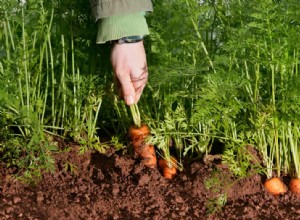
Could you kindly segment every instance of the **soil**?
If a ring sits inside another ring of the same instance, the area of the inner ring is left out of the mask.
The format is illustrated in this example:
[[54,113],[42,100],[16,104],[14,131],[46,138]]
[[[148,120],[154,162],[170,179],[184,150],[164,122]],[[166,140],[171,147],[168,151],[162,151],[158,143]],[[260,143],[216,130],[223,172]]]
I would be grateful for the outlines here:
[[[158,170],[145,167],[136,156],[128,153],[125,155],[110,148],[104,155],[97,152],[89,152],[83,155],[78,155],[78,147],[74,146],[70,151],[55,155],[57,163],[55,173],[44,173],[41,180],[35,184],[27,184],[14,180],[10,174],[11,170],[0,167],[2,174],[0,181],[0,219],[56,219],[63,220],[126,219],[130,220],[141,219],[177,219],[293,219],[300,219],[300,198],[289,192],[283,195],[277,196],[271,195],[265,191],[263,185],[264,177],[254,173],[248,177],[241,179],[233,178],[227,168],[218,161],[218,157],[208,160],[198,160],[184,164],[184,169],[172,180],[165,179]],[[288,183],[288,179],[284,180]]]

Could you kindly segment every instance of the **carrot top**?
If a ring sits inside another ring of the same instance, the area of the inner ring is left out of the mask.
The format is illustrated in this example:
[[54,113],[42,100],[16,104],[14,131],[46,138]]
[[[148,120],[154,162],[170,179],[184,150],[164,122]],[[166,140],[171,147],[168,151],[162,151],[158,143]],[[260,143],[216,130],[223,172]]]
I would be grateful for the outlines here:
[[136,104],[130,105],[130,109],[133,119],[134,124],[138,127],[141,127],[141,122],[140,113],[138,107],[139,106],[135,103]]

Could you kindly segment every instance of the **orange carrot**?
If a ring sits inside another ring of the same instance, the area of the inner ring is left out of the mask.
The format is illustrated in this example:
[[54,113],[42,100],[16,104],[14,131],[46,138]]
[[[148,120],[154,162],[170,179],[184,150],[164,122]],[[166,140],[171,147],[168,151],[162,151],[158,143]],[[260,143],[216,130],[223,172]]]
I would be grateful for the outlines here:
[[264,185],[267,191],[273,194],[274,195],[278,195],[283,194],[287,192],[287,188],[285,184],[281,181],[281,179],[277,177],[275,177],[268,179],[264,184]]
[[[174,167],[175,166],[166,160],[161,158],[162,159],[159,159],[158,165],[162,172],[162,174],[165,178],[169,179],[173,179],[175,176],[177,172],[177,169]],[[171,161],[175,162],[175,158],[171,157]]]
[[294,193],[295,194],[296,194],[300,196],[300,178],[293,178],[295,179],[291,179],[289,186],[290,191]]
[[149,129],[144,123],[141,127],[133,126],[130,127],[129,132],[129,136],[132,142],[132,143],[134,150],[141,159],[142,157],[142,161],[146,167],[155,168],[157,165],[157,160],[154,146],[149,144],[145,144],[145,138],[150,134]]
[[156,168],[157,164],[157,160],[154,146],[152,145],[145,145],[144,144],[143,149],[140,154],[141,158],[143,158],[142,161],[143,162],[145,166],[152,168]]
[[129,136],[132,141],[144,141],[144,140],[150,133],[148,126],[144,124],[142,124],[141,127],[133,126],[130,127],[129,132]]

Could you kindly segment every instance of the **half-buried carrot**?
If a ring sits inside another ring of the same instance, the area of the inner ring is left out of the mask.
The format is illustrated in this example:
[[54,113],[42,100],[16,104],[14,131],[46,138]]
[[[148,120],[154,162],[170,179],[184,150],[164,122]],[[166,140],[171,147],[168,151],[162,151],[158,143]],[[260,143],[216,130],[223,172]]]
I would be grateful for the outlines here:
[[290,191],[299,196],[300,196],[300,179],[298,178],[295,178],[291,179],[289,186]]
[[142,149],[140,153],[140,157],[142,158],[142,162],[143,162],[145,166],[152,168],[156,168],[157,166],[157,159],[155,150],[154,146],[149,144],[146,144],[142,146]]
[[129,130],[129,136],[131,140],[134,150],[141,159],[142,157],[142,161],[146,167],[155,168],[157,165],[157,160],[154,146],[150,144],[145,143],[146,138],[150,133],[148,126],[144,124],[143,124],[139,127],[135,126],[131,126]]
[[273,177],[265,181],[264,185],[267,191],[274,195],[278,195],[283,194],[287,192],[287,188],[285,184],[283,183],[281,179],[277,177]]
[[168,179],[173,179],[175,176],[177,172],[177,170],[175,166],[174,167],[174,162],[176,162],[175,158],[171,157],[171,159],[172,160],[168,161],[165,159],[160,158],[158,164],[158,165],[161,170],[163,176]]
[[144,141],[144,140],[150,133],[148,126],[144,124],[143,124],[139,127],[134,125],[129,128],[129,136],[131,140],[131,141],[136,142],[140,141]]

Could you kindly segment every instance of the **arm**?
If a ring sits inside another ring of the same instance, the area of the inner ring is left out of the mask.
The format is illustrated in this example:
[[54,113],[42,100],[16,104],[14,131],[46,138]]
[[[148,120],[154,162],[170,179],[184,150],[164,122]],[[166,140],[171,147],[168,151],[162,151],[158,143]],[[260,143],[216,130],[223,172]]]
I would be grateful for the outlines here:
[[[147,82],[148,78],[147,64],[145,51],[143,41],[141,41],[134,43],[124,43],[122,44],[114,43],[111,53],[111,61],[117,84],[120,92],[120,96],[124,99],[127,105],[132,105],[138,101]],[[135,36],[144,36],[149,34],[147,24],[143,12],[127,13],[124,11],[118,12],[121,14],[112,15],[108,17],[101,18],[98,23],[98,30],[97,43],[104,43],[108,41],[116,40],[124,37]],[[146,0],[138,0],[138,2],[148,2],[152,6],[150,1]],[[111,5],[113,2],[123,2],[115,0],[116,1],[109,1]],[[145,10],[148,6],[142,4]],[[136,2],[131,0],[127,2]],[[137,8],[131,8],[130,11]]]

